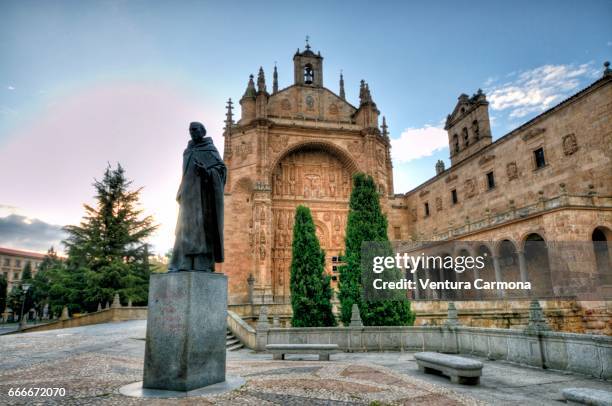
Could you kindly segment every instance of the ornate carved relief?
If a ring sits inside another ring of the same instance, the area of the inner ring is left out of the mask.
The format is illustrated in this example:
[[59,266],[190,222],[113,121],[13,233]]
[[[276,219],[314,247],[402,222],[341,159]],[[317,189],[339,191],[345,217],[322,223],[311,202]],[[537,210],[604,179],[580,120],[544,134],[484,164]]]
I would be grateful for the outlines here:
[[480,166],[482,166],[495,159],[495,155],[486,155],[482,157],[481,157],[479,161],[478,162]]
[[271,147],[273,152],[277,153],[279,152],[287,146],[288,142],[288,137],[283,135],[274,135],[270,137],[269,143]]
[[465,185],[465,194],[467,198],[471,198],[477,194],[476,187],[476,183],[474,179],[470,179],[466,180]]
[[563,149],[565,156],[569,156],[573,154],[578,150],[578,146],[576,136],[572,133],[563,137]]
[[[293,226],[296,205],[303,204],[310,205],[321,247],[326,250],[327,255],[337,255],[344,250],[344,236],[348,211],[347,204],[351,189],[351,173],[337,157],[325,150],[298,150],[286,156],[273,171],[272,176],[272,235],[267,234],[269,247],[271,269],[273,273],[272,278],[275,284],[274,291],[276,295],[287,295],[292,250]],[[262,212],[256,212],[259,218]]]
[[447,176],[445,180],[446,183],[449,183],[456,180],[458,178],[457,175],[453,174],[451,174]]
[[347,148],[349,151],[350,152],[354,154],[362,154],[363,152],[363,143],[360,141],[353,141],[348,144]]
[[442,211],[443,207],[443,203],[441,198],[440,197],[436,197],[435,202],[436,207],[437,211]]
[[305,99],[305,102],[307,110],[314,110],[315,101],[312,95],[307,95]]
[[278,165],[273,174],[273,196],[291,196],[292,198],[321,199],[328,197],[337,198],[348,198],[350,194],[350,171],[336,158],[325,151],[297,151],[286,158]]
[[522,141],[527,141],[539,135],[544,133],[546,130],[545,128],[533,128],[529,130],[522,136]]
[[419,193],[419,197],[423,197],[427,195],[428,193],[429,195],[429,191],[427,190],[423,190]]
[[380,148],[377,148],[376,151],[376,159],[379,167],[384,167],[385,161],[385,155],[384,151]]
[[281,101],[281,106],[282,110],[287,111],[291,110],[291,105],[290,101],[286,98]]
[[245,160],[252,152],[252,143],[250,142],[243,141],[239,144],[234,146],[234,149],[233,154],[237,156],[242,160]]
[[506,169],[507,176],[509,181],[513,180],[518,178],[518,168],[516,162],[515,163],[514,161],[507,164]]
[[332,115],[338,115],[339,111],[339,110],[336,104],[334,103],[332,103],[329,107],[329,114]]

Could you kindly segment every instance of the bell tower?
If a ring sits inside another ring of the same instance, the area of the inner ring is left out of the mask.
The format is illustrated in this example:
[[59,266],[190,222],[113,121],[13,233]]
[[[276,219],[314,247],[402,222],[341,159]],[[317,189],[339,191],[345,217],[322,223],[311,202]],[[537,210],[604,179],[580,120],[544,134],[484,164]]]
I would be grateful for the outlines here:
[[308,41],[308,36],[306,39],[306,46],[304,51],[300,52],[299,47],[293,58],[294,64],[294,84],[299,85],[317,87],[323,87],[323,75],[322,77],[323,69],[323,58],[320,54],[320,52],[316,54],[312,51]]

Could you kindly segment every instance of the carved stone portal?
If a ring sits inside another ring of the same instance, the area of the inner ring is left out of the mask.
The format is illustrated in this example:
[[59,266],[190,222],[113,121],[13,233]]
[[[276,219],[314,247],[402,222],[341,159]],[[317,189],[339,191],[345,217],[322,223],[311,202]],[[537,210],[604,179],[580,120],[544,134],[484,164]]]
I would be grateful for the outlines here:
[[[286,297],[290,295],[289,288],[293,226],[296,207],[301,204],[308,206],[311,210],[320,244],[325,251],[327,257],[339,255],[343,249],[348,209],[348,202],[351,191],[351,172],[346,165],[330,152],[316,149],[306,149],[293,152],[282,159],[272,173],[272,235],[269,241],[271,245],[271,265],[274,297]],[[326,271],[331,273],[331,262],[326,260]]]

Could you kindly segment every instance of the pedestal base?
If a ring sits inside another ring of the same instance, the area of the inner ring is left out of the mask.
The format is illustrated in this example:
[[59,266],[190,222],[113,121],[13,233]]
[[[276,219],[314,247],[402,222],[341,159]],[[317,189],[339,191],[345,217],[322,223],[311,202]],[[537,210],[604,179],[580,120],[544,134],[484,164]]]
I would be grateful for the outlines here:
[[137,382],[123,386],[118,390],[122,395],[131,397],[150,398],[184,398],[197,397],[211,395],[217,395],[222,393],[226,393],[239,388],[247,382],[244,378],[237,376],[227,376],[225,381],[215,384],[185,392],[143,388],[143,382]]
[[150,281],[144,371],[142,388],[156,390],[186,392],[216,384],[225,381],[226,359],[226,350],[225,346],[227,305],[227,278],[224,274],[201,272],[177,272],[151,275]]

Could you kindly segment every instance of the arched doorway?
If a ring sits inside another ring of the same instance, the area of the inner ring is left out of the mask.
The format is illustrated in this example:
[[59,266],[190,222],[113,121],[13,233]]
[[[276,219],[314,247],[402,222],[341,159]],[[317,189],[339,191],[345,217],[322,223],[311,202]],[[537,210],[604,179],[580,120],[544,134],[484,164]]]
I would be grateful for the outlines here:
[[[291,248],[295,210],[298,205],[310,207],[321,247],[326,253],[326,271],[336,277],[337,269],[335,265],[340,262],[339,256],[344,250],[344,238],[348,212],[348,205],[352,184],[352,175],[358,168],[346,153],[332,145],[317,143],[311,143],[294,147],[281,155],[272,168],[271,173],[273,234],[272,239],[272,279],[274,302],[288,302],[290,295],[289,276],[291,260]],[[332,281],[334,289],[338,281]]]
[[[518,255],[515,244],[507,239],[501,242],[499,246],[499,262],[502,281],[511,282],[509,281],[517,282],[521,281],[521,278],[518,259]],[[522,295],[515,290],[506,290],[505,295],[509,297],[516,297]]]
[[596,267],[600,285],[612,285],[612,266],[611,249],[610,244],[612,240],[612,231],[605,227],[598,227],[593,230],[592,236],[593,246],[596,264]]
[[525,237],[523,254],[525,261],[525,268],[526,280],[531,282],[531,288],[532,295],[540,298],[553,296],[550,267],[547,243],[541,235],[537,233],[530,233]]

